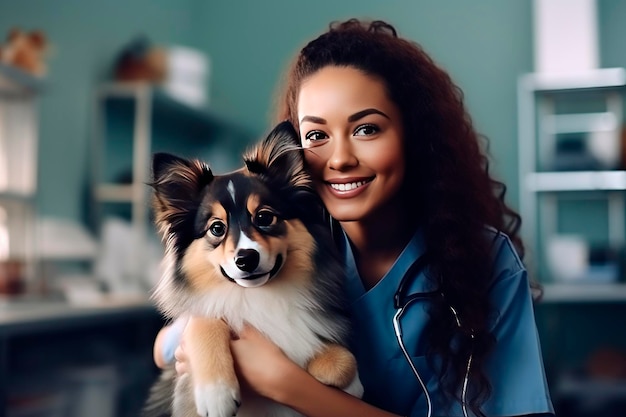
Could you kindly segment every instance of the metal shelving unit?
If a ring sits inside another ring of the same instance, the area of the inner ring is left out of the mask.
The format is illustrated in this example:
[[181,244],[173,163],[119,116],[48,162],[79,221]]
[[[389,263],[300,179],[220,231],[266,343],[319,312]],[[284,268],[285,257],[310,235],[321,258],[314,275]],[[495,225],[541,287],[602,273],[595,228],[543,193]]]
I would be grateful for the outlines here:
[[[607,141],[618,138],[624,122],[624,93],[626,89],[626,72],[622,67],[596,70],[566,77],[559,77],[543,74],[528,74],[520,77],[518,84],[518,94],[520,209],[523,220],[522,235],[530,249],[529,266],[531,272],[546,288],[546,301],[577,301],[626,300],[625,284],[615,283],[594,287],[595,284],[584,285],[555,282],[546,272],[546,242],[558,232],[559,215],[558,208],[560,199],[605,200],[607,209],[608,243],[613,246],[623,246],[626,242],[626,224],[625,220],[626,202],[626,172],[617,166],[606,168],[556,171],[553,165],[559,135],[579,135],[604,134]],[[562,102],[571,103],[585,95],[603,104],[603,108],[585,108],[567,112],[562,110]]]
[[[202,152],[213,151],[219,142],[221,160],[226,166],[238,164],[238,154],[225,148],[248,141],[250,135],[241,127],[227,118],[208,109],[202,109],[185,104],[173,97],[160,87],[147,83],[120,83],[115,82],[102,85],[97,89],[95,97],[95,115],[92,147],[91,214],[91,223],[97,235],[101,233],[100,229],[107,214],[104,206],[115,206],[128,213],[132,230],[133,248],[145,248],[145,243],[156,236],[151,222],[150,193],[151,159],[154,152],[164,151],[180,154],[180,148],[191,153],[183,156],[203,158]],[[132,271],[133,279],[142,279],[150,259],[144,259],[144,253],[140,249],[133,257],[136,261]],[[111,171],[125,171],[124,180],[118,178]],[[127,129],[119,130],[120,121]],[[230,156],[234,160],[225,161]]]
[[[543,296],[536,306],[537,324],[540,335],[547,377],[557,414],[564,414],[574,398],[589,398],[589,391],[597,400],[593,407],[604,407],[609,398],[596,395],[599,389],[606,391],[606,384],[588,369],[590,361],[608,345],[617,352],[626,348],[626,340],[619,333],[606,330],[625,326],[623,311],[626,307],[626,283],[622,279],[626,249],[626,176],[624,152],[624,99],[626,95],[626,70],[620,68],[600,69],[566,77],[559,77],[542,74],[526,74],[518,80],[518,164],[520,187],[520,213],[522,217],[522,237],[528,247],[526,261],[531,276],[543,285]],[[591,252],[599,249],[605,259],[592,265]],[[556,255],[554,243],[574,245]],[[621,400],[625,396],[622,390],[612,396]],[[589,259],[582,261],[585,250]]]

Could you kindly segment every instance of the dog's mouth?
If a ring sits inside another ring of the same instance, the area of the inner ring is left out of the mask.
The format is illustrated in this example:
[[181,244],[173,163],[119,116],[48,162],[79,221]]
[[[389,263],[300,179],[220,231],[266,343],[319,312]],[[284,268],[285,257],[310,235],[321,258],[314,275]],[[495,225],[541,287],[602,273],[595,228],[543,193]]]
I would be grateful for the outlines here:
[[220,265],[220,270],[223,276],[229,280],[243,287],[248,288],[260,287],[270,281],[278,272],[281,268],[283,264],[283,259],[282,255],[278,255],[274,266],[269,272],[257,274],[252,274],[247,276],[235,278],[230,277]]

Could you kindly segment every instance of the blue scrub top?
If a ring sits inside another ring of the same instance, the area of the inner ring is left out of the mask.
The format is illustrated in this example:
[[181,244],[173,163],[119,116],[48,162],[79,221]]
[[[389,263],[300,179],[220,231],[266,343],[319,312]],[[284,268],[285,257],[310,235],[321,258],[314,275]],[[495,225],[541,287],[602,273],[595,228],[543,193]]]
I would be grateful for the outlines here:
[[[493,237],[494,274],[489,296],[498,313],[490,326],[497,343],[486,363],[486,370],[493,389],[490,398],[482,407],[487,416],[512,416],[539,413],[554,413],[545,376],[527,272],[507,236],[489,228],[487,232]],[[427,415],[427,404],[423,391],[400,349],[394,331],[392,320],[395,313],[393,298],[400,281],[410,266],[425,251],[422,233],[418,231],[382,280],[369,291],[365,291],[358,273],[351,248],[345,235],[342,247],[348,272],[347,287],[354,333],[352,348],[359,365],[359,373],[365,389],[364,400],[378,407],[401,415],[422,417]],[[461,405],[456,403],[446,410],[436,376],[429,367],[424,356],[427,341],[423,333],[427,320],[427,301],[418,301],[408,307],[401,321],[404,342],[429,392],[433,405],[433,416],[463,416]],[[409,293],[428,291],[425,274],[421,271],[412,279]]]

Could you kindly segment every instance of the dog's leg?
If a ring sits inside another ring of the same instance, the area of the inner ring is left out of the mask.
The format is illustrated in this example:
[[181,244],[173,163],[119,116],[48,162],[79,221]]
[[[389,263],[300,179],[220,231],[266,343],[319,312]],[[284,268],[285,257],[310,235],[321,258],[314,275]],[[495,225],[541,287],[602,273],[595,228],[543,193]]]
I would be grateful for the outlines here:
[[185,349],[189,358],[191,373],[194,389],[194,394],[197,411],[200,416],[221,417],[230,417],[235,415],[240,404],[240,394],[239,385],[235,374],[233,360],[230,349],[230,330],[227,324],[219,319],[195,318],[190,320],[186,330],[190,335],[185,337]]
[[355,396],[360,397],[363,392],[363,388],[359,380],[356,360],[351,352],[344,347],[336,344],[328,344],[316,355],[311,359],[307,365],[307,371],[318,380],[322,383],[342,389]]

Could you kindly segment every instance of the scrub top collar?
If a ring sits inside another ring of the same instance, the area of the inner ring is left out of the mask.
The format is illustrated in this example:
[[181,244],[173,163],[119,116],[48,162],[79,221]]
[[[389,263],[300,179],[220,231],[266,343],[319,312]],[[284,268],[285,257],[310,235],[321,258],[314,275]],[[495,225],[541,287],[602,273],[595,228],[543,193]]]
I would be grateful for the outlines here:
[[[381,292],[388,293],[390,289],[394,294],[402,278],[416,259],[425,253],[425,244],[422,229],[418,229],[403,250],[390,269],[374,287],[367,291],[363,285],[356,263],[351,243],[347,235],[343,231],[343,238],[340,243],[340,247],[345,261],[347,276],[346,289],[349,303],[354,304],[367,294]],[[409,289],[409,293],[432,291],[432,284],[427,281],[425,274],[421,274],[415,279],[411,278],[411,283]]]

